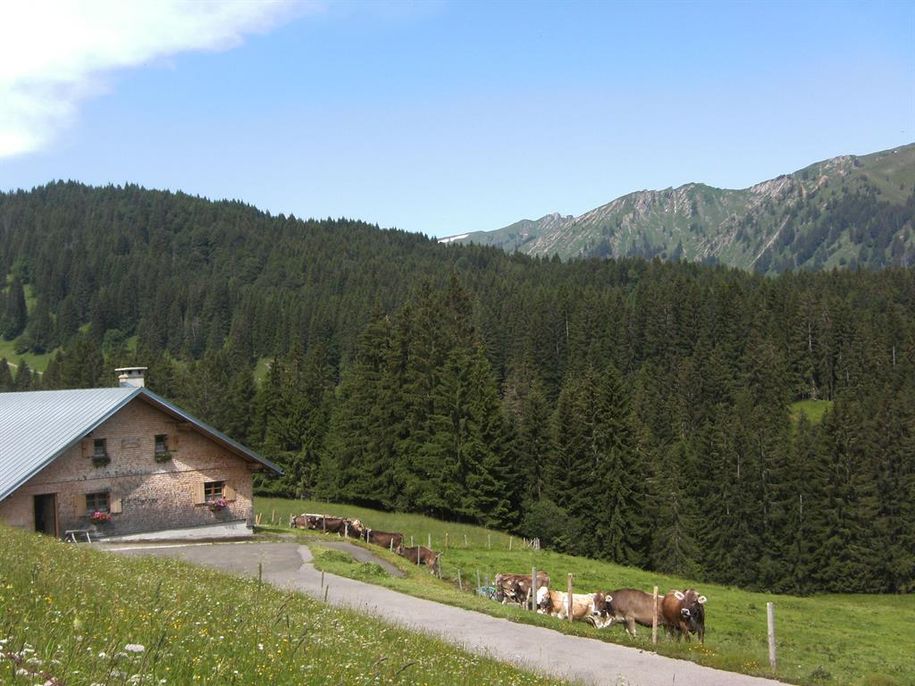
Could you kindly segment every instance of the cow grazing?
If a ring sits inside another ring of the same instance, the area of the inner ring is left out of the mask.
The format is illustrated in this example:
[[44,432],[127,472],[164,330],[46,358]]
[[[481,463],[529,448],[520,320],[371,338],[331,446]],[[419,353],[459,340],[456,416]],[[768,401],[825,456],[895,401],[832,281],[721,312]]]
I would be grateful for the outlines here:
[[[515,574],[498,574],[495,578],[494,583],[496,590],[496,600],[504,604],[515,602],[522,605],[526,603],[532,586],[531,575]],[[549,575],[542,571],[537,571],[537,584],[538,588],[548,587],[550,581]]]
[[409,547],[400,546],[396,549],[397,554],[405,558],[414,564],[422,564],[426,566],[432,574],[438,576],[440,569],[439,558],[443,555],[421,545]]
[[386,548],[395,550],[403,546],[403,533],[378,531],[371,529],[365,529],[364,538],[367,542]]
[[[608,605],[612,600],[612,596],[599,592],[591,594],[572,594],[572,619],[591,623],[598,628],[608,627],[612,620],[608,612]],[[562,619],[569,619],[568,592],[553,591],[546,587],[540,587],[537,593],[537,611],[541,614],[547,614]]]
[[[608,611],[611,621],[625,624],[627,632],[632,636],[636,636],[636,623],[651,628],[655,614],[654,599],[653,595],[636,589],[628,588],[610,591],[607,596],[612,598],[608,605]],[[659,616],[658,625],[663,624]]]
[[704,643],[705,624],[704,604],[707,600],[705,596],[699,594],[692,588],[685,591],[673,590],[668,592],[661,601],[661,616],[669,634],[676,634],[678,642],[683,635],[689,642],[691,633],[696,633],[701,643]]

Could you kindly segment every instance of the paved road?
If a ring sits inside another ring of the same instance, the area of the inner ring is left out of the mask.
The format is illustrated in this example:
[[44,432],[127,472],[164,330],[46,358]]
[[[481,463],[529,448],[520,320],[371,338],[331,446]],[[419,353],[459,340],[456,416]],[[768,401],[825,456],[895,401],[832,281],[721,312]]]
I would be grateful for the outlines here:
[[[549,629],[518,623],[413,597],[374,585],[327,574],[328,601],[442,638],[475,653],[484,654],[534,671],[588,684],[620,686],[771,686],[780,682],[717,670],[639,650],[591,639],[569,636]],[[265,580],[279,587],[304,592],[315,597],[322,597],[321,573],[313,567],[309,548],[293,543],[241,543],[237,544],[193,544],[181,546],[149,546],[114,549],[129,554],[153,554],[170,556],[240,574],[256,575],[261,563]],[[231,555],[225,555],[225,545],[235,545]]]

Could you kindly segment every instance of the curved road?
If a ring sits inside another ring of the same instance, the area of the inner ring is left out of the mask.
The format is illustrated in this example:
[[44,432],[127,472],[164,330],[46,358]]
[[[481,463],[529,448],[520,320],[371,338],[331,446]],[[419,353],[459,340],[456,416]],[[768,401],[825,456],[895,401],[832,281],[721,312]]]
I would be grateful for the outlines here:
[[[772,686],[780,682],[718,670],[636,649],[585,638],[570,636],[545,628],[523,624],[410,596],[381,587],[326,573],[325,582],[328,588],[328,603],[347,607],[438,637],[469,650],[534,671],[582,683],[618,686]],[[296,543],[224,543],[108,548],[121,553],[165,555],[239,574],[256,575],[261,564],[264,580],[283,588],[322,598],[321,573],[313,567],[311,554],[307,547]],[[235,545],[231,555],[216,550],[227,545]]]

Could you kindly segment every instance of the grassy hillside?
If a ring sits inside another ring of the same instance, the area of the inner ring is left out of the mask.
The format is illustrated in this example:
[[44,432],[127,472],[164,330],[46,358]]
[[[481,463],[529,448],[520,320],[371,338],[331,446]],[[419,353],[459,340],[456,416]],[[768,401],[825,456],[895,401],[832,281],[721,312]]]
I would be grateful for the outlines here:
[[[650,650],[650,630],[631,640],[619,626],[599,631],[581,624],[569,625],[513,607],[502,606],[471,593],[478,572],[484,581],[499,572],[529,572],[532,566],[545,570],[564,587],[566,574],[573,573],[576,591],[587,592],[632,586],[649,591],[657,584],[663,593],[672,588],[696,587],[709,598],[707,606],[707,634],[705,646],[661,640],[657,652],[728,670],[775,677],[798,684],[871,684],[898,685],[915,683],[915,637],[906,616],[915,616],[915,596],[824,595],[805,598],[746,592],[739,589],[647,572],[614,564],[524,548],[518,538],[468,525],[442,522],[417,515],[387,513],[346,505],[264,498],[255,502],[265,524],[286,525],[289,515],[304,512],[330,512],[360,519],[373,528],[400,532],[425,545],[431,535],[433,549],[444,550],[442,581],[373,546],[373,550],[401,565],[409,575],[403,579],[391,578],[377,566],[352,562],[335,551],[317,554],[318,565],[326,570],[380,584],[412,594],[520,621]],[[775,601],[779,642],[779,669],[773,674],[767,665],[766,602]],[[459,571],[466,590],[456,588]]]
[[254,580],[233,577],[167,559],[117,557],[82,546],[63,543],[0,526],[0,684],[50,683],[83,686],[94,684],[387,684],[391,683],[458,684],[544,684],[557,683],[457,649],[439,641],[347,611],[333,609],[304,595],[277,591]]

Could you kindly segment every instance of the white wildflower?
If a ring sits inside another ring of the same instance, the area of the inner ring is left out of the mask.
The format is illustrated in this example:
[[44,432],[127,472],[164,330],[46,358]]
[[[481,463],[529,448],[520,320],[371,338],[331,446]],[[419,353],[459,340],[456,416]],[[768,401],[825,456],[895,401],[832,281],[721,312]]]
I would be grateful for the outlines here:
[[126,644],[124,648],[125,651],[130,652],[136,653],[140,653],[145,651],[145,646],[138,644]]

